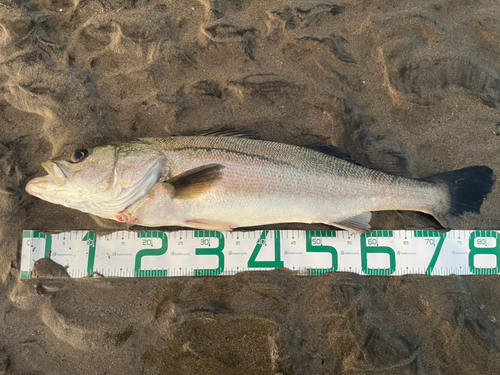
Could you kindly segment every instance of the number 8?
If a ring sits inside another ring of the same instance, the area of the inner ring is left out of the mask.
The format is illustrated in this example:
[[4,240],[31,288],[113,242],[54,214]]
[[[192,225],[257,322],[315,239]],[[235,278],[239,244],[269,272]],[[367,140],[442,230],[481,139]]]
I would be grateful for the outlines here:
[[[499,236],[497,232],[493,231],[474,231],[471,235],[469,241],[469,247],[470,251],[469,256],[469,267],[471,272],[475,274],[485,275],[498,274],[499,270],[500,242],[499,244],[498,238]],[[496,266],[491,268],[487,268],[475,267],[474,258],[475,255],[494,255],[496,258]],[[496,242],[495,247],[476,247],[475,241],[477,237],[484,237],[495,238]]]

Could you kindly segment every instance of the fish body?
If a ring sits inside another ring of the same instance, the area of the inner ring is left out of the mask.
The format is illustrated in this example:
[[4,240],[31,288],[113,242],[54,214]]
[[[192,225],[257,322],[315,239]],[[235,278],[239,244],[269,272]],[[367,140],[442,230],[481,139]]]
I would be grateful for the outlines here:
[[183,226],[201,229],[229,230],[240,227],[292,222],[323,223],[350,230],[368,231],[372,211],[395,210],[411,210],[432,214],[444,225],[448,215],[457,215],[467,211],[478,212],[482,202],[491,189],[494,179],[492,171],[487,167],[471,167],[422,180],[401,177],[366,168],[336,157],[304,147],[260,140],[221,136],[194,136],[188,137],[148,138],[88,150],[83,160],[77,162],[60,159],[42,164],[50,175],[30,181],[27,186],[28,192],[45,200],[111,219],[144,226]]

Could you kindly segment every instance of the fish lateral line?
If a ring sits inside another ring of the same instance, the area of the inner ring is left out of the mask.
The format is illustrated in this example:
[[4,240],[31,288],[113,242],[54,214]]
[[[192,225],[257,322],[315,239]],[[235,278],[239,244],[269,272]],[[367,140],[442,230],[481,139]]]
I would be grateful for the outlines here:
[[[266,156],[249,153],[233,150],[227,148],[217,147],[206,147],[188,146],[184,146],[186,147],[173,148],[169,150],[174,151],[204,151],[208,152],[219,151],[227,153],[234,154],[240,156],[246,156],[252,158],[269,162],[273,164],[282,166],[284,165],[289,166],[293,166],[293,164],[283,161],[275,160]],[[299,147],[301,146],[296,146]]]

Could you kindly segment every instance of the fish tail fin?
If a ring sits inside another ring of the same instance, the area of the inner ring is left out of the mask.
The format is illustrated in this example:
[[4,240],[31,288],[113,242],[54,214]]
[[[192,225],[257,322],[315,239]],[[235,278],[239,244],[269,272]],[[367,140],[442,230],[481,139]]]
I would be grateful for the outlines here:
[[480,213],[480,208],[484,200],[491,191],[496,178],[491,168],[484,166],[473,166],[444,173],[433,176],[427,179],[433,182],[446,187],[449,194],[449,198],[446,203],[434,208],[432,214],[446,229],[450,216],[459,216],[466,212]]

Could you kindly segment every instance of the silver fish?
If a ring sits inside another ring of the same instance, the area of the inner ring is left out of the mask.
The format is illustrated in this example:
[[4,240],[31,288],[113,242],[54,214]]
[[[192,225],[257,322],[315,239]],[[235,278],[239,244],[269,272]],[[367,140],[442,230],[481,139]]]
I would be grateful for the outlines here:
[[396,210],[420,211],[432,215],[445,227],[450,216],[460,215],[467,211],[478,212],[483,201],[490,191],[495,180],[493,171],[485,166],[474,166],[419,180],[392,175],[363,167],[325,153],[303,147],[221,134],[224,136],[202,136],[151,138],[76,151],[68,159],[62,158],[41,164],[49,175],[31,180],[26,187],[27,192],[44,200],[117,221],[146,226],[182,226],[201,229],[228,230],[240,227],[292,222],[311,223],[323,223],[344,229],[363,232],[370,230],[371,211]]

